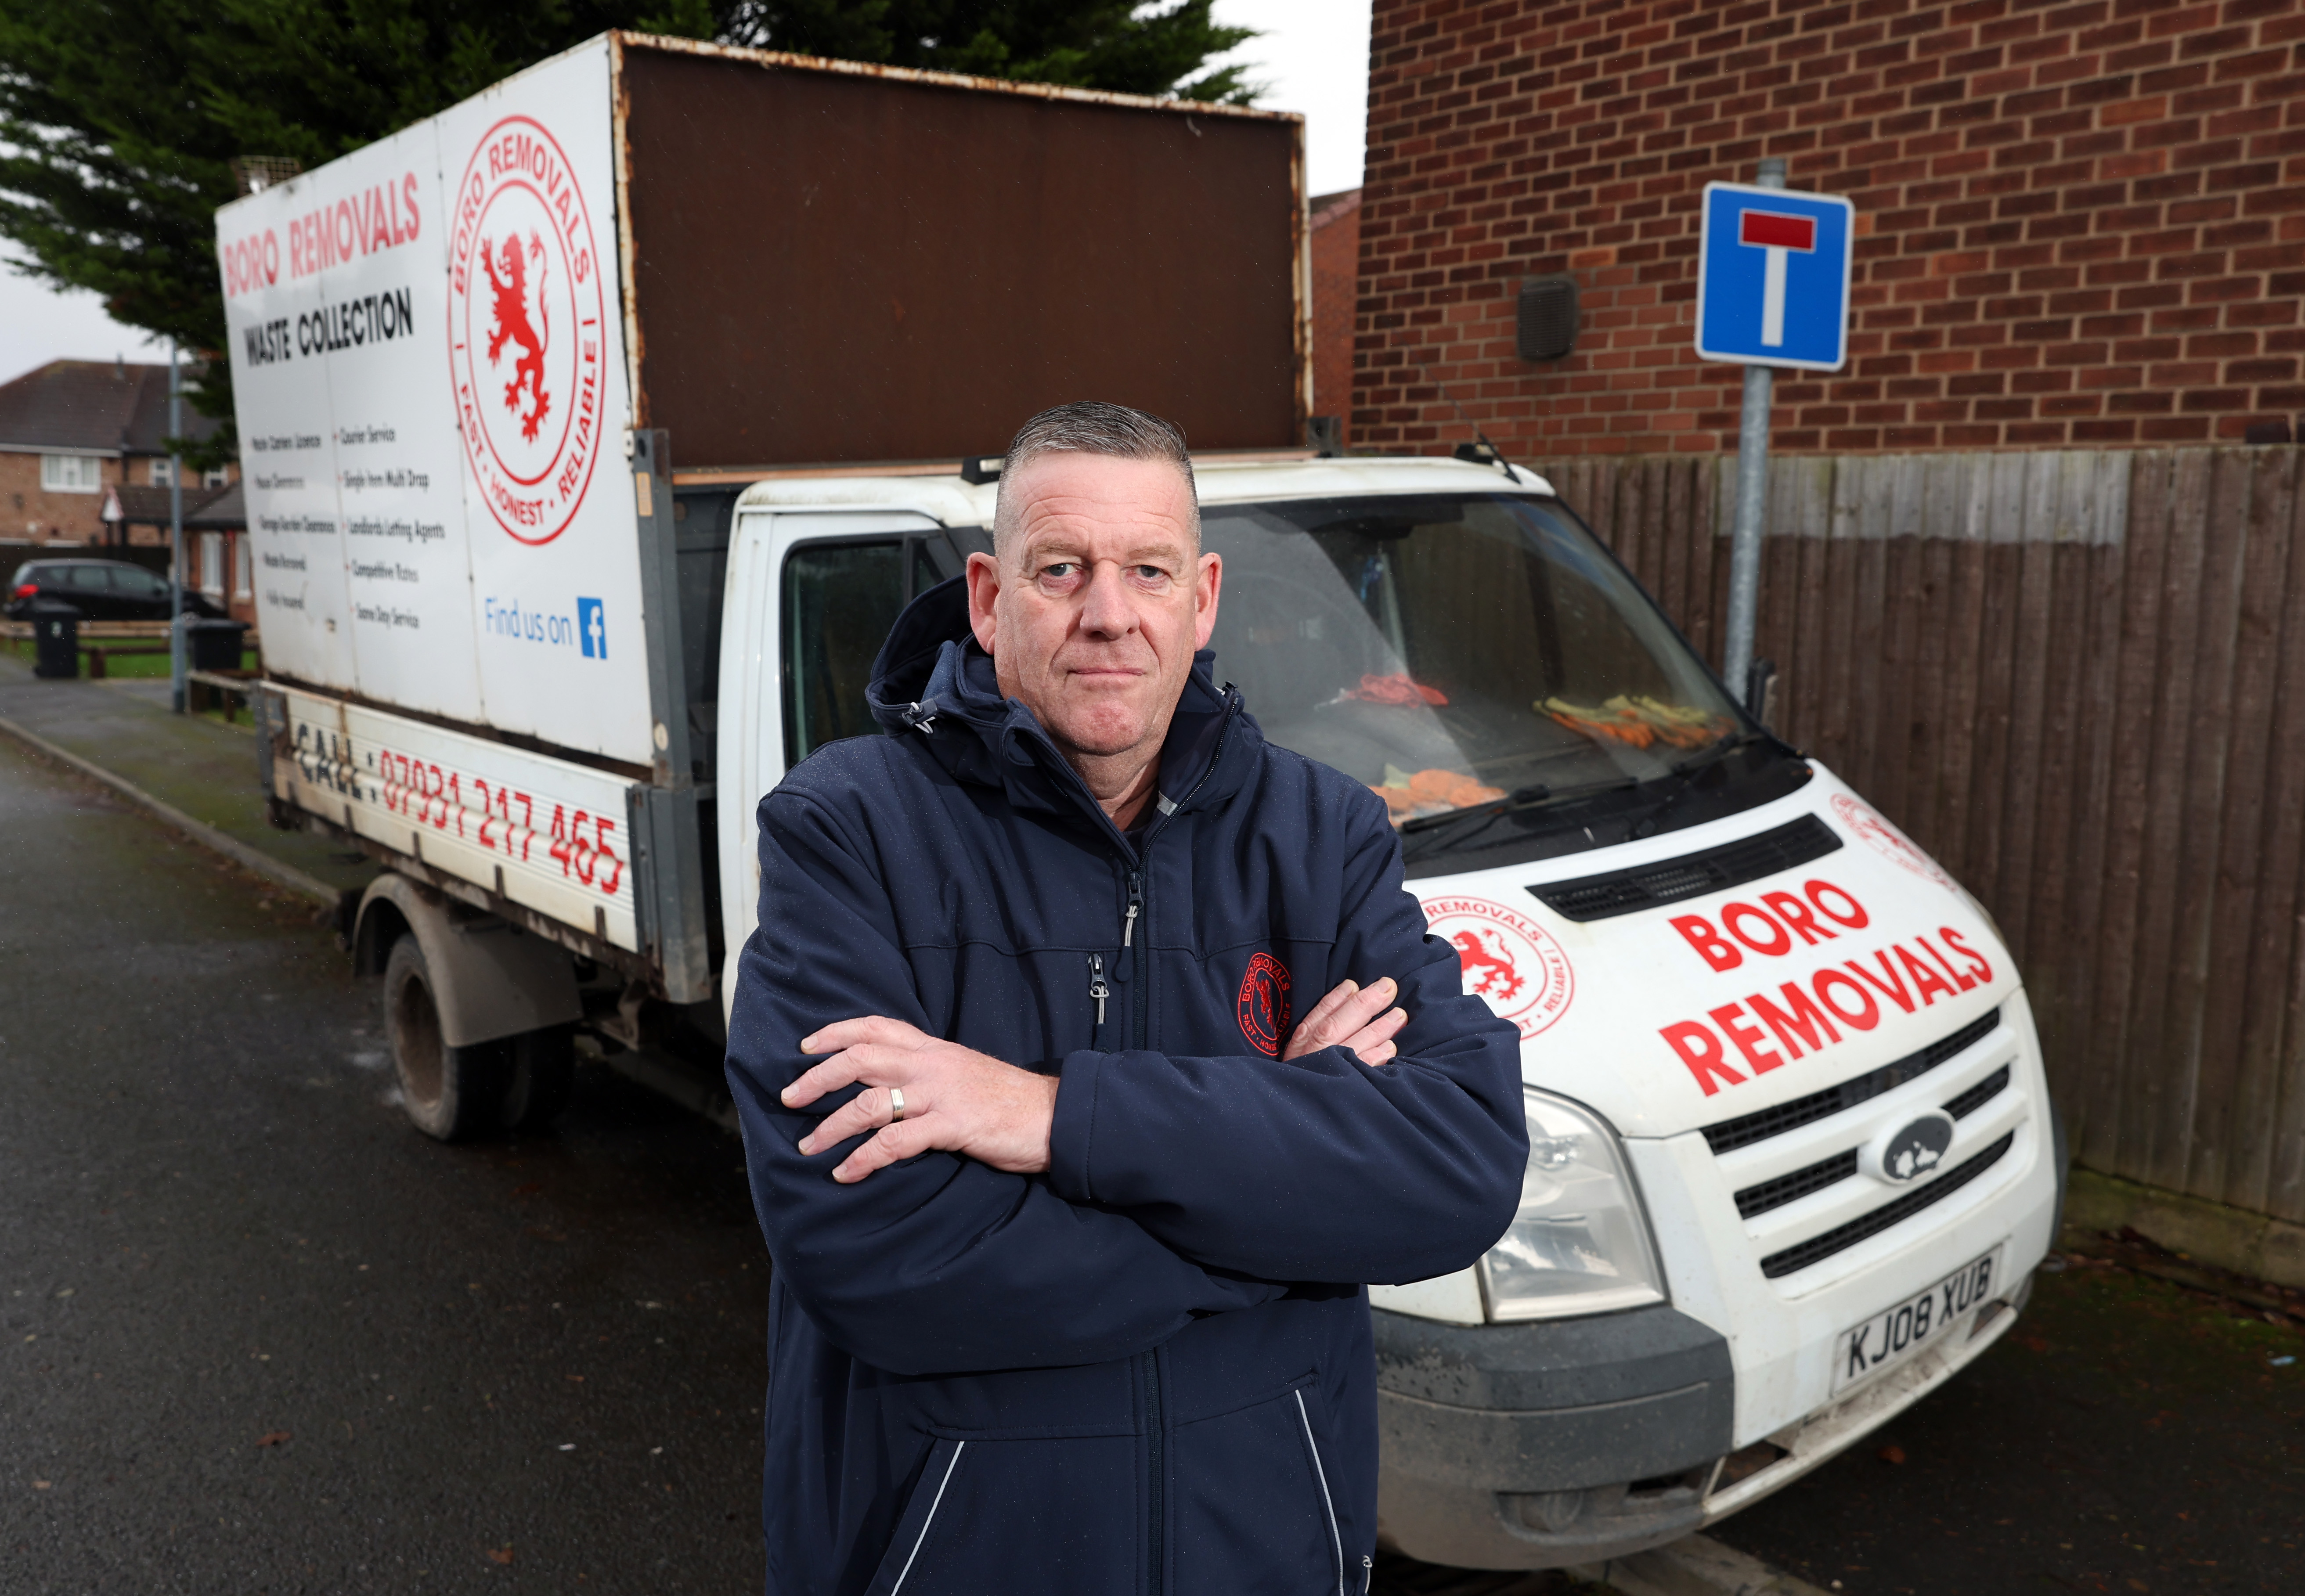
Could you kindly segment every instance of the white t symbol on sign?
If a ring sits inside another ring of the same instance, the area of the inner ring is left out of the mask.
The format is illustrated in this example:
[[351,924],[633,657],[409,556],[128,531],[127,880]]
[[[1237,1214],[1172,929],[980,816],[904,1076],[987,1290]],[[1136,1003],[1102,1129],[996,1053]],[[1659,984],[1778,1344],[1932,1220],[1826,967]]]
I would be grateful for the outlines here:
[[1811,216],[1748,208],[1739,213],[1739,244],[1765,250],[1761,344],[1774,348],[1783,344],[1788,253],[1793,251],[1814,253],[1816,220]]

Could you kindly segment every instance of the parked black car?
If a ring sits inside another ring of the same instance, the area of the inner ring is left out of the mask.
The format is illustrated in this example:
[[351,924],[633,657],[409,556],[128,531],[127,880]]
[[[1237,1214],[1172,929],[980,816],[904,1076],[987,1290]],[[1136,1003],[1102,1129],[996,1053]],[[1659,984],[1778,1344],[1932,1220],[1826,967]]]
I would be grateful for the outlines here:
[[[81,558],[30,561],[20,567],[9,590],[6,614],[13,619],[28,619],[30,607],[37,600],[57,600],[73,605],[88,621],[166,621],[170,615],[170,595],[167,579],[130,562]],[[225,614],[216,604],[193,590],[184,589],[182,599],[185,614],[215,618]]]

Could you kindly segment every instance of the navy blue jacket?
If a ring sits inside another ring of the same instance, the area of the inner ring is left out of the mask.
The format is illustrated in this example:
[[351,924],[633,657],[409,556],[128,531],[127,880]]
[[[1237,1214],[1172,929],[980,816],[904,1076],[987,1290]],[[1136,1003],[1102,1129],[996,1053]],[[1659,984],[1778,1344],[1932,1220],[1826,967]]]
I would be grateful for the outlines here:
[[[1426,935],[1381,802],[1347,777],[1266,743],[1238,697],[1197,662],[1164,747],[1158,810],[1132,839],[1114,828],[1027,709],[1000,696],[955,581],[920,597],[899,619],[874,668],[873,709],[891,733],[825,746],[761,802],[760,926],[743,953],[727,1064],[772,1265],[763,1513],[770,1591],[778,1596],[1362,1592],[1377,1526],[1374,1367],[1364,1283],[1416,1279],[1463,1269],[1498,1238],[1515,1212],[1527,1149],[1515,1030],[1463,991],[1455,951]],[[855,1088],[791,1112],[777,1095],[808,1065],[797,1041],[829,1022],[881,1014],[1059,1079],[1049,1171],[1027,1177],[933,1151],[841,1186],[829,1175],[846,1148],[804,1159],[794,1143]],[[1371,1069],[1340,1047],[1282,1062],[1290,1022],[1341,980],[1399,979],[1408,1019],[1395,1061]]]

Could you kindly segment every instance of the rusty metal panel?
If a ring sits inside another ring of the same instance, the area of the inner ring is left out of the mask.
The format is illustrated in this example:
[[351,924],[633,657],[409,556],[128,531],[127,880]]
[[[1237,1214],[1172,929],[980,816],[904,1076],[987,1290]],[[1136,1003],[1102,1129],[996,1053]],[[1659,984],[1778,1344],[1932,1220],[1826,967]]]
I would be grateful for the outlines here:
[[630,36],[618,41],[628,294],[637,353],[639,425],[668,429],[682,471],[810,463],[946,460],[999,451],[1026,416],[1054,403],[1093,396],[1143,406],[1183,426],[1195,450],[1292,447],[1303,442],[1305,370],[1300,119],[980,83],[730,51],[668,48]]

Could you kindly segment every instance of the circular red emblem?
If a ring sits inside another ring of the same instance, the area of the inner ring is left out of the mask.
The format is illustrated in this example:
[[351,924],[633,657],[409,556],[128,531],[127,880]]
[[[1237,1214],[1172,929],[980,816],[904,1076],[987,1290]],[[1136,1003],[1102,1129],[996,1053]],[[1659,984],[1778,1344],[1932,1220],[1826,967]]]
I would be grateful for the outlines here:
[[1254,1047],[1268,1056],[1278,1057],[1292,1017],[1289,996],[1291,982],[1288,969],[1268,953],[1258,952],[1251,956],[1239,989],[1237,1006],[1239,1024],[1244,1035]]
[[1954,887],[1952,879],[1934,860],[1877,812],[1846,794],[1833,796],[1830,806],[1837,819],[1858,838],[1904,870],[1949,888]]
[[1479,898],[1441,897],[1425,903],[1429,931],[1452,945],[1459,955],[1465,994],[1482,997],[1500,1017],[1513,1021],[1524,1040],[1535,1037],[1555,1023],[1569,1007],[1574,994],[1573,971],[1564,948],[1546,929],[1527,915],[1501,904]]
[[448,334],[459,430],[471,470],[495,519],[513,538],[528,544],[548,543],[567,527],[583,499],[599,452],[605,381],[607,310],[591,218],[571,166],[554,138],[533,118],[511,115],[491,127],[476,148],[453,195]]

